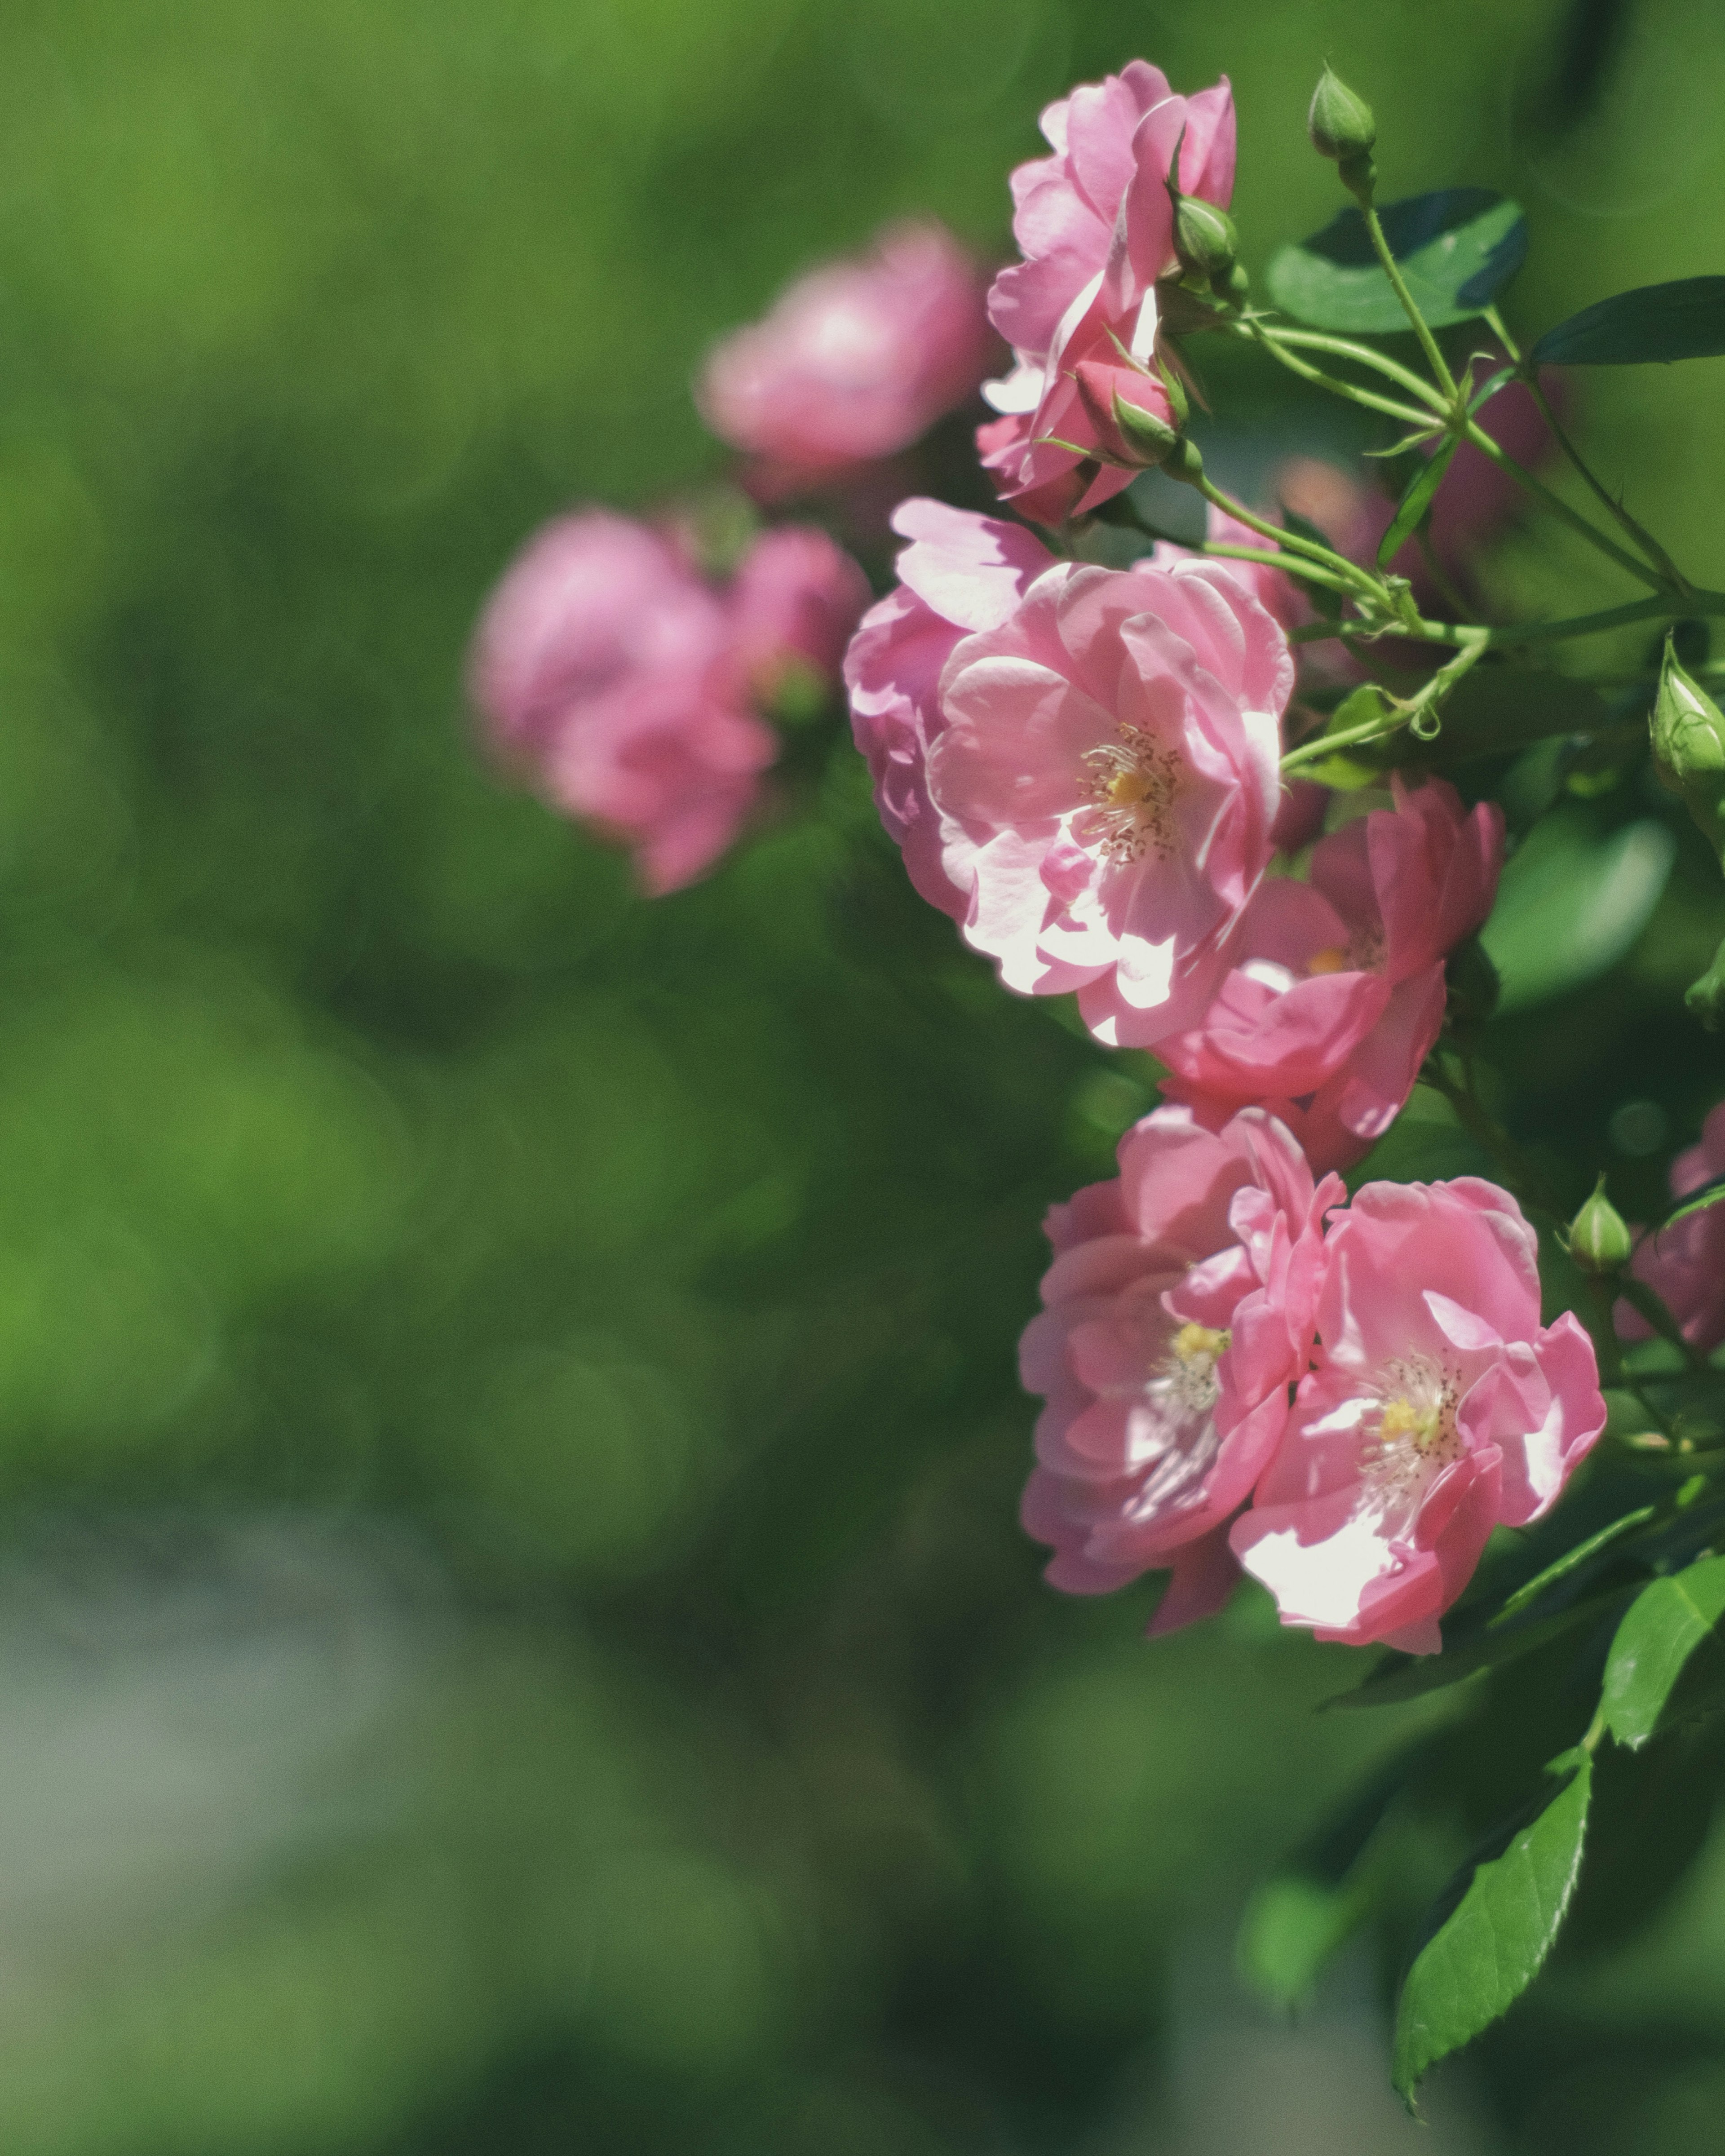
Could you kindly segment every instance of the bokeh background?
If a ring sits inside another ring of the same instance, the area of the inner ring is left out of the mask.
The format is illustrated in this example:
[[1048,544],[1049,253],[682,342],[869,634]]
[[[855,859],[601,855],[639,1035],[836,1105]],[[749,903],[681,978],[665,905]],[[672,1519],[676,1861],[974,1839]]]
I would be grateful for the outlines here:
[[[1533,330],[1613,290],[1725,266],[1725,15],[1709,0],[13,0],[0,21],[0,2135],[8,2156],[536,2156],[568,2150],[767,2156],[1717,2149],[1725,2087],[1725,1845],[1640,1938],[1609,1958],[1576,1956],[1435,2090],[1425,2142],[1387,2094],[1378,1961],[1358,1949],[1292,2030],[1253,2006],[1230,1973],[1230,1935],[1251,1880],[1409,1721],[1313,1712],[1358,1666],[1276,1629],[1250,1596],[1200,1632],[1147,1648],[1144,1598],[1062,1601],[1014,1524],[1031,1424],[1012,1355],[1040,1269],[1043,1208],[1101,1173],[1148,1087],[1051,1009],[1011,1000],[909,891],[848,752],[706,886],[648,906],[617,860],[498,783],[475,751],[459,688],[464,643],[490,582],[530,527],[574,500],[644,506],[723,474],[685,387],[704,346],[805,264],[915,209],[1004,252],[1009,166],[1031,153],[1042,102],[1142,53],[1187,89],[1233,76],[1248,264],[1329,218],[1337,195],[1301,124],[1325,55],[1375,104],[1389,193],[1462,180],[1516,192],[1534,234],[1510,319]],[[1677,863],[1632,948],[1587,982],[1534,973],[1491,1048],[1520,1135],[1646,1215],[1725,1073],[1677,1002],[1725,925],[1712,865],[1676,824]],[[1578,418],[1604,469],[1697,578],[1725,579],[1725,371],[1717,362],[1589,378]],[[1511,537],[1498,570],[1524,603],[1609,595],[1563,542]],[[1236,368],[1218,388],[1260,446],[1311,434],[1280,384]],[[1635,783],[1563,811],[1573,851],[1656,814]],[[1526,948],[1574,906],[1556,870],[1522,899]],[[1391,1167],[1461,1158],[1453,1134],[1412,1124]]]

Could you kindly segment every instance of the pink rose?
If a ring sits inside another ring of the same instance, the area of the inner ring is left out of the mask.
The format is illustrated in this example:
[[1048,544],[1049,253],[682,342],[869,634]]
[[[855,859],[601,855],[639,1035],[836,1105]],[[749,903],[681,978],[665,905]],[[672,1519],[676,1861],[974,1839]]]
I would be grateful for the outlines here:
[[[1692,1346],[1708,1353],[1725,1341],[1725,1204],[1720,1204],[1640,1240],[1630,1270],[1661,1295]],[[1725,1174],[1725,1101],[1707,1116],[1700,1142],[1676,1157],[1670,1173],[1673,1198],[1683,1199]],[[1626,1338],[1649,1337],[1649,1327],[1628,1304],[1620,1301],[1616,1307],[1617,1330]]]
[[1503,851],[1503,814],[1489,802],[1467,813],[1448,783],[1435,779],[1409,791],[1396,778],[1394,811],[1373,811],[1317,843],[1306,882],[1280,875],[1265,880],[1250,903],[1230,953],[1231,969],[1197,1026],[1157,1043],[1157,1054],[1173,1072],[1164,1096],[1192,1103],[1201,1119],[1214,1125],[1250,1101],[1266,1106],[1296,1131],[1317,1168],[1343,1168],[1363,1156],[1399,1112],[1439,1033],[1445,1006],[1445,955],[1484,922],[1492,906]]
[[1286,640],[1273,620],[1232,577],[1214,564],[1192,561],[1164,571],[1145,562],[1124,572],[1060,563],[1038,578],[1004,621],[964,639],[948,658],[937,690],[942,728],[927,742],[926,790],[939,822],[941,871],[965,902],[962,927],[970,944],[993,957],[1006,985],[1030,994],[1076,992],[1090,1029],[1110,1045],[1148,1045],[1198,1021],[1228,965],[1228,942],[1271,857],[1270,829],[1278,805],[1279,719],[1293,680]]
[[[1041,126],[1056,154],[1018,168],[1012,176],[1015,235],[1026,260],[1001,271],[989,294],[989,315],[1014,350],[1014,372],[983,389],[1000,418],[978,429],[978,450],[1002,495],[1036,521],[1051,525],[1094,509],[1131,483],[1132,470],[1106,461],[1122,449],[1106,398],[1083,394],[1127,355],[1146,367],[1155,350],[1158,280],[1179,272],[1167,182],[1178,146],[1182,191],[1225,208],[1231,196],[1235,167],[1235,115],[1227,80],[1190,99],[1174,96],[1161,71],[1135,60],[1118,76],[1081,87],[1044,112]],[[1143,403],[1160,384],[1126,389],[1129,402]],[[1165,399],[1152,408],[1166,418]]]
[[1176,270],[1172,208],[1164,183],[1183,129],[1179,182],[1182,190],[1225,209],[1231,198],[1235,159],[1235,117],[1227,80],[1189,99],[1175,95],[1160,69],[1133,60],[1117,75],[1079,87],[1045,110],[1040,125],[1055,154],[1020,166],[1011,175],[1014,235],[1024,260],[1000,272],[988,297],[990,317],[1009,344],[1033,362],[1046,362],[1074,300],[1111,269],[1122,311],[1140,301],[1159,279]]
[[757,800],[760,774],[776,757],[778,738],[750,707],[753,698],[773,694],[793,662],[829,677],[868,590],[859,569],[820,531],[787,526],[762,535],[744,560],[733,590],[722,593],[701,578],[674,536],[603,510],[586,510],[552,521],[531,540],[500,582],[478,625],[470,664],[470,691],[497,746],[557,808],[634,851],[639,880],[654,896],[680,888],[706,871],[731,844]]
[[696,387],[697,402],[707,426],[732,446],[812,481],[906,447],[976,390],[993,352],[976,266],[942,226],[925,222],[896,225],[881,233],[865,257],[829,264],[791,285],[762,321],[733,332],[712,349]]
[[1603,1429],[1605,1414],[1592,1342],[1572,1313],[1541,1327],[1536,1237],[1510,1194],[1481,1179],[1425,1184],[1369,1183],[1329,1224],[1317,1312],[1322,1364],[1301,1380],[1280,1445],[1229,1539],[1236,1558],[1275,1596],[1284,1625],[1311,1626],[1318,1638],[1430,1653],[1441,1646],[1438,1619],[1465,1589],[1494,1526],[1526,1526],[1546,1514]]
[[767,529],[755,539],[737,566],[728,598],[731,634],[735,660],[756,693],[770,702],[788,670],[799,665],[824,684],[836,680],[846,644],[871,596],[867,581],[858,564],[824,531],[814,526],[788,525]]
[[1045,1308],[1025,1331],[1020,1353],[1024,1384],[1046,1399],[1036,1428],[1037,1460],[1022,1507],[1026,1531],[1056,1550],[1046,1577],[1071,1593],[1105,1593],[1160,1566],[1174,1573],[1153,1630],[1167,1630],[1217,1607],[1239,1573],[1221,1532],[1269,1460],[1288,1413],[1288,1387],[1307,1366],[1315,1321],[1322,1210],[1343,1195],[1336,1178],[1315,1192],[1310,1169],[1291,1136],[1270,1116],[1249,1110],[1212,1135],[1180,1108],[1158,1108],[1121,1140],[1118,1175],[1050,1209],[1046,1228],[1056,1256],[1041,1286]]
[[968,900],[947,877],[942,865],[939,824],[927,792],[927,752],[942,726],[937,692],[940,675],[953,649],[968,633],[1000,626],[1037,577],[1054,566],[1054,558],[1029,530],[923,498],[912,498],[894,511],[892,527],[911,542],[897,557],[900,585],[865,614],[844,661],[856,743],[869,765],[882,824],[901,850],[910,878],[921,896],[957,918],[963,917]]

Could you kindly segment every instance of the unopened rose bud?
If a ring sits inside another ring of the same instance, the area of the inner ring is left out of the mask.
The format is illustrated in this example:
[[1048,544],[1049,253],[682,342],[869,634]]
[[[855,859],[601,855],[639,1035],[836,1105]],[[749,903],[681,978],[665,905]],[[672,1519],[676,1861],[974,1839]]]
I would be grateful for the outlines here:
[[1202,198],[1179,193],[1171,175],[1168,187],[1174,205],[1173,238],[1175,252],[1184,271],[1205,281],[1219,294],[1230,292],[1237,274],[1242,282],[1245,274],[1238,270],[1239,239],[1236,228],[1227,213]]
[[1595,1275],[1613,1274],[1621,1270],[1632,1255],[1633,1240],[1628,1227],[1604,1194],[1604,1178],[1602,1174],[1593,1194],[1578,1212],[1568,1231],[1568,1255],[1583,1271]]
[[1370,154],[1375,144],[1375,121],[1370,107],[1341,80],[1327,64],[1313,95],[1308,115],[1308,137],[1321,155],[1336,160],[1343,184],[1362,201],[1369,198],[1375,181],[1375,168]]
[[1186,414],[1186,398],[1172,377],[1152,375],[1130,361],[1091,360],[1081,363],[1073,371],[1080,397],[1096,436],[1097,453],[1111,463],[1144,470],[1164,463],[1178,441]]
[[1670,789],[1681,793],[1692,818],[1716,853],[1725,863],[1725,716],[1676,660],[1671,641],[1668,639],[1657,696],[1651,720],[1651,744],[1658,776]]

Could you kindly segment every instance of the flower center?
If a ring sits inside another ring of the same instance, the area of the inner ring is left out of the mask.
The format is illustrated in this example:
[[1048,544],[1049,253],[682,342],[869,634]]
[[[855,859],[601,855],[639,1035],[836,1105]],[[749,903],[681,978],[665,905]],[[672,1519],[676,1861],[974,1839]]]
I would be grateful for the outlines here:
[[1457,1376],[1424,1355],[1397,1359],[1383,1367],[1372,1387],[1376,1400],[1363,1419],[1360,1465],[1365,1483],[1386,1507],[1419,1506],[1430,1486],[1446,1467],[1463,1456],[1466,1446],[1455,1421],[1461,1389]]
[[1193,1415],[1208,1414],[1214,1407],[1221,1392],[1216,1366],[1231,1343],[1231,1332],[1187,1322],[1173,1335],[1159,1374],[1180,1411]]
[[1117,730],[1117,738],[1085,752],[1082,759],[1087,775],[1086,793],[1091,805],[1082,812],[1074,828],[1081,843],[1096,844],[1111,859],[1120,865],[1137,861],[1148,851],[1164,860],[1173,850],[1174,841],[1172,813],[1183,767],[1179,754],[1133,726],[1122,722]]

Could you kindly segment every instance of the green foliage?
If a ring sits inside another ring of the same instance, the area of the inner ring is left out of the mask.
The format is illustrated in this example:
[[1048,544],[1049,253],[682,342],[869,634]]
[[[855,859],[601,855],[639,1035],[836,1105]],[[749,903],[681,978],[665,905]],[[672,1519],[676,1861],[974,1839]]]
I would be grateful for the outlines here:
[[1539,1971],[1552,1948],[1577,1884],[1587,1826],[1593,1771],[1591,1755],[1578,1748],[1553,1760],[1547,1770],[1559,1785],[1498,1829],[1458,1874],[1433,1912],[1430,1928],[1403,1981],[1396,2011],[1394,2082],[1411,2108],[1420,2083],[1431,2066],[1467,2043],[1507,2010]]
[[1613,829],[1577,803],[1547,814],[1505,867],[1497,906],[1481,938],[1502,979],[1501,1008],[1507,1012],[1547,1002],[1584,984],[1625,958],[1652,917],[1671,872],[1677,850],[1666,823],[1646,816]]
[[[1522,265],[1528,246],[1526,221],[1518,206],[1483,188],[1455,187],[1399,201],[1379,208],[1378,216],[1393,254],[1427,323],[1437,328],[1468,320],[1488,308]],[[1273,303],[1294,318],[1317,328],[1352,335],[1400,333],[1408,327],[1406,314],[1373,250],[1363,218],[1357,208],[1342,211],[1322,231],[1298,245],[1283,247],[1270,259],[1265,280]]]
[[1712,275],[1685,279],[1622,292],[1579,311],[1539,336],[1529,357],[1537,365],[1589,366],[1661,363],[1725,354],[1725,277]]
[[1407,483],[1394,516],[1378,547],[1377,558],[1379,567],[1388,567],[1424,520],[1459,445],[1459,437],[1450,436],[1420,467]]
[[[1635,1748],[1644,1744],[1675,1714],[1695,1710],[1697,1692],[1705,1706],[1725,1700],[1725,1646],[1714,1630],[1725,1609],[1725,1558],[1707,1558],[1648,1586],[1631,1605],[1614,1639],[1604,1679],[1603,1707],[1610,1731],[1618,1742]],[[1681,1679],[1689,1688],[1689,1699],[1673,1698]]]

